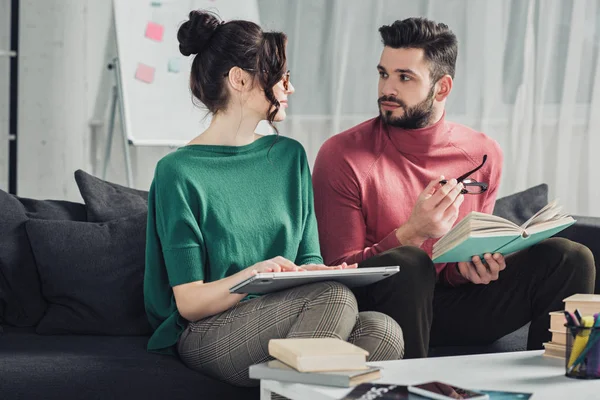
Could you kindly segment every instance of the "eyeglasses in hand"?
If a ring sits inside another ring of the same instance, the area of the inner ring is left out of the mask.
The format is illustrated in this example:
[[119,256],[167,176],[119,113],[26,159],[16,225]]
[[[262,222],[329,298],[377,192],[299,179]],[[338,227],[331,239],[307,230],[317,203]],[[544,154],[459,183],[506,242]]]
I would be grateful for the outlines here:
[[[461,191],[461,194],[481,194],[488,189],[488,183],[480,182],[473,179],[466,179],[471,175],[483,167],[487,159],[487,155],[484,155],[482,163],[476,168],[460,176],[457,180],[458,183],[462,183],[464,187]],[[439,183],[443,185],[449,181],[447,180],[443,180]]]

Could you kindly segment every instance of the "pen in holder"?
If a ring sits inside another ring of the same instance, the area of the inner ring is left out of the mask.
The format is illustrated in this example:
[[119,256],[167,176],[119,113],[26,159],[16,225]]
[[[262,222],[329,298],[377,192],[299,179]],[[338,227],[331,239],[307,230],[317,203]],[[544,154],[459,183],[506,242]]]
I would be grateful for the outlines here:
[[595,379],[600,378],[600,327],[584,326],[575,326],[565,325],[567,329],[566,360],[566,377],[585,379]]

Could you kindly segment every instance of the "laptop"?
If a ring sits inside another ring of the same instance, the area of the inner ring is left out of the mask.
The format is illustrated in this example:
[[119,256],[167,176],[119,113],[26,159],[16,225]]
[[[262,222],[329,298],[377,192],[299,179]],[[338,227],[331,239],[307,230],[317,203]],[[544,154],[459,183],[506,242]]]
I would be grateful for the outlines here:
[[263,294],[270,293],[302,285],[324,281],[336,281],[345,285],[350,288],[354,287],[365,286],[385,279],[392,275],[396,274],[400,270],[400,266],[386,266],[384,267],[368,267],[352,269],[307,271],[297,272],[261,273],[253,276],[237,284],[229,289],[230,293],[249,294]]

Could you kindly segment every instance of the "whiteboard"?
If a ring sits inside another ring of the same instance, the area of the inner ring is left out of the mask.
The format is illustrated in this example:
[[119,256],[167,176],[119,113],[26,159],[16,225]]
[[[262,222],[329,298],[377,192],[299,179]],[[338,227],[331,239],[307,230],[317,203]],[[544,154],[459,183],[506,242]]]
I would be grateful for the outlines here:
[[[179,26],[188,19],[189,11],[196,9],[204,9],[216,12],[223,20],[244,19],[259,23],[258,5],[256,0],[167,0],[160,1],[143,0],[113,0],[113,5],[118,57],[118,72],[125,130],[130,143],[141,146],[179,146],[184,145],[207,128],[210,122],[206,109],[194,105],[189,87],[190,67],[194,56],[185,57],[179,53],[179,44],[176,37]],[[262,122],[257,130],[264,130]]]

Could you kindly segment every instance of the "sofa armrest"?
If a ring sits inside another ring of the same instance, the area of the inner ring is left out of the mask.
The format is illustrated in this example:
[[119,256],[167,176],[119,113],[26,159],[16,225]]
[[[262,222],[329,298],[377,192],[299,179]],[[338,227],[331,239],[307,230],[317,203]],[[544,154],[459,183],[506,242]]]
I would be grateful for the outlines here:
[[580,216],[572,216],[577,222],[571,226],[557,234],[556,237],[563,237],[586,246],[592,251],[596,264],[596,270],[595,293],[600,294],[600,274],[598,271],[598,265],[600,265],[600,217]]

